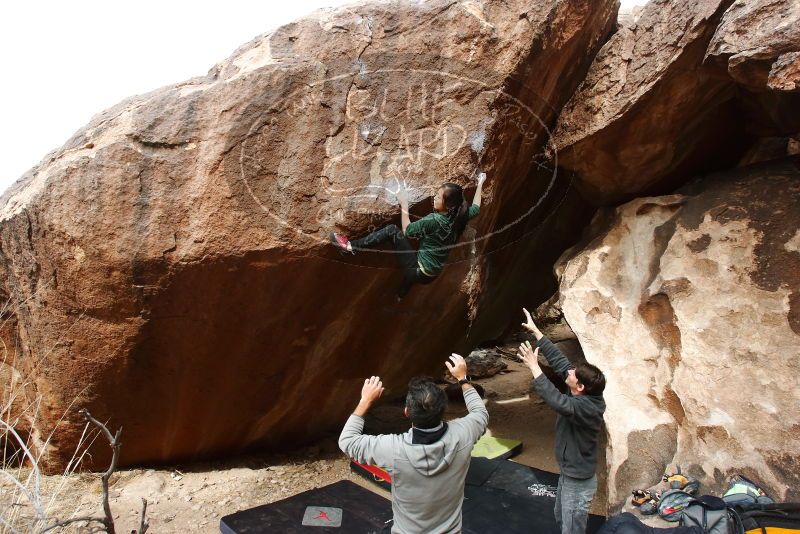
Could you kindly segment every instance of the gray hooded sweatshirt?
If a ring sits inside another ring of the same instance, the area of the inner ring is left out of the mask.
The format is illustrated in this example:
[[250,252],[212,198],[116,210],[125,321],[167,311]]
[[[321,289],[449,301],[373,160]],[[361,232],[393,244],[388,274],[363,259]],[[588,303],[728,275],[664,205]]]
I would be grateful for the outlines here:
[[476,390],[471,387],[464,390],[464,398],[469,414],[463,417],[449,422],[444,435],[438,440],[430,444],[412,444],[412,429],[404,434],[380,435],[363,435],[364,418],[354,415],[350,416],[339,438],[339,445],[343,452],[360,463],[376,465],[386,470],[392,476],[392,504],[394,523],[391,532],[395,534],[429,533],[436,534],[460,532],[462,525],[462,507],[465,480],[473,447],[488,426],[488,412]]

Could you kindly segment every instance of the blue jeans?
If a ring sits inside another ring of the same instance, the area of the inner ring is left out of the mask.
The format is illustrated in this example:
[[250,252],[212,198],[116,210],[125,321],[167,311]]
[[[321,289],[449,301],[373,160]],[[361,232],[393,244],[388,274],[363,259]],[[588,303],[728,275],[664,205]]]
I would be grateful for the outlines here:
[[577,479],[561,474],[559,479],[554,513],[556,522],[560,529],[562,534],[585,534],[589,510],[597,488],[597,479],[596,474],[588,479]]

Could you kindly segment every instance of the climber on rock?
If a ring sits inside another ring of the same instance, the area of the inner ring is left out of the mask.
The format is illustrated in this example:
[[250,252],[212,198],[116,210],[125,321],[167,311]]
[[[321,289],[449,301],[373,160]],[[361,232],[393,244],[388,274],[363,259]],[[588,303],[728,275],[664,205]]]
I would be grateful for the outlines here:
[[[404,277],[397,294],[399,300],[406,296],[413,284],[428,284],[434,281],[442,271],[452,246],[457,242],[468,221],[478,215],[481,202],[482,187],[487,175],[481,171],[478,177],[477,186],[471,207],[466,203],[462,186],[452,183],[446,183],[440,186],[433,197],[434,212],[414,222],[410,222],[407,192],[403,183],[399,186],[397,197],[400,205],[402,230],[392,223],[359,239],[351,240],[346,236],[333,232],[330,236],[331,242],[343,253],[354,254],[358,251],[377,246],[389,240],[393,242]],[[416,252],[407,238],[420,239],[419,248]]]

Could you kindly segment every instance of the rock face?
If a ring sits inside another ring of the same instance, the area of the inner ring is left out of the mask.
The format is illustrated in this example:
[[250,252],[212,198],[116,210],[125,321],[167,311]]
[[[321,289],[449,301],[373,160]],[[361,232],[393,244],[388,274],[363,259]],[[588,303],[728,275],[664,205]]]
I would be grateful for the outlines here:
[[[704,0],[689,3],[666,0],[653,0],[645,5],[636,17],[624,18],[618,31],[601,49],[583,83],[560,114],[553,140],[559,154],[559,165],[575,174],[578,185],[585,197],[598,204],[613,203],[652,189],[674,185],[673,177],[696,167],[700,158],[716,157],[716,152],[731,151],[730,143],[723,139],[708,140],[726,129],[721,124],[697,119],[706,116],[727,118],[731,112],[726,108],[732,96],[731,82],[702,65],[707,45],[731,0]],[[741,128],[735,127],[728,131],[739,132]]]
[[[800,147],[800,8],[795,1],[681,1],[655,0],[620,19],[618,32],[600,50],[583,83],[560,113],[553,140],[559,166],[572,176],[582,199],[596,205],[628,204],[599,214],[585,244],[564,257],[575,256],[561,267],[560,307],[590,360],[609,370],[608,413],[609,503],[618,506],[632,489],[652,485],[670,463],[689,467],[713,491],[720,488],[726,476],[738,471],[757,479],[780,497],[797,498],[800,444],[800,399],[775,370],[797,371],[800,302],[797,159],[785,160]],[[633,198],[671,193],[691,179],[712,171],[721,172],[667,196]]]
[[761,138],[780,136],[800,140],[800,5],[793,1],[756,0],[745,2],[734,2],[726,12],[707,49],[706,62],[715,64],[726,70],[731,79],[737,83],[743,118],[750,122],[747,129],[752,135]]
[[800,55],[800,5],[793,1],[754,0],[734,2],[725,14],[708,47],[707,57],[726,62],[728,72],[734,80],[754,91],[769,89],[784,91],[795,91],[800,89],[800,77],[798,73],[798,59]]
[[658,481],[668,465],[679,464],[702,481],[704,494],[720,490],[729,475],[740,472],[764,485],[775,498],[794,501],[800,498],[800,396],[794,378],[800,370],[797,348],[800,344],[800,184],[800,157],[728,171],[702,179],[672,195],[637,199],[596,217],[594,238],[567,253],[559,267],[561,309],[580,340],[587,359],[607,372],[607,408],[609,505],[620,505],[632,489],[649,486]]
[[644,194],[664,194],[699,173],[730,168],[764,138],[782,137],[781,156],[787,156],[788,139],[800,133],[800,96],[795,92],[799,82],[797,52],[800,47],[798,4],[790,0],[756,1],[707,0],[687,3],[668,0],[653,0],[634,16],[623,18],[618,32],[602,47],[584,82],[560,115],[554,138],[560,167],[573,173],[584,198],[595,204],[614,204]]
[[[555,115],[580,81],[615,21],[616,1],[436,1],[369,4],[323,11],[252,40],[205,76],[129,99],[102,113],[0,198],[0,296],[9,300],[2,334],[7,347],[18,347],[9,360],[40,409],[28,417],[28,431],[40,446],[64,416],[46,451],[53,467],[71,457],[82,428],[75,412],[82,407],[124,431],[123,464],[180,460],[256,447],[284,448],[338,428],[352,407],[365,374],[380,374],[390,390],[401,392],[410,376],[439,369],[447,354],[505,327],[505,317],[477,311],[522,297],[518,290],[483,296],[501,284],[511,287],[531,270],[503,271],[516,257],[508,250],[489,255],[544,219],[536,246],[548,247],[578,230],[557,217],[546,219],[542,211],[581,205],[548,198],[568,188],[551,173],[536,175]],[[413,188],[410,194],[415,217],[430,212],[430,190],[445,180],[470,185],[481,167],[491,175],[482,212],[441,278],[396,307],[393,296],[399,277],[392,254],[377,253],[342,259],[327,245],[327,233],[336,229],[357,235],[392,221],[398,212],[392,189],[403,179]],[[108,452],[98,444],[92,458],[103,466]]]

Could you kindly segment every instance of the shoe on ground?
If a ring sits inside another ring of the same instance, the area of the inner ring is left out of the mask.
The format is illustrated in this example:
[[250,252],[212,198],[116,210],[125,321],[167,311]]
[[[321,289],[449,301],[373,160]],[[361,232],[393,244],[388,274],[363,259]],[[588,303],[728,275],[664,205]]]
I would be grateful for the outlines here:
[[640,506],[653,499],[653,494],[649,490],[645,490],[637,489],[632,492],[631,504],[635,506]]
[[652,499],[644,503],[639,506],[639,510],[642,515],[655,515],[658,511],[658,503],[656,499]]

